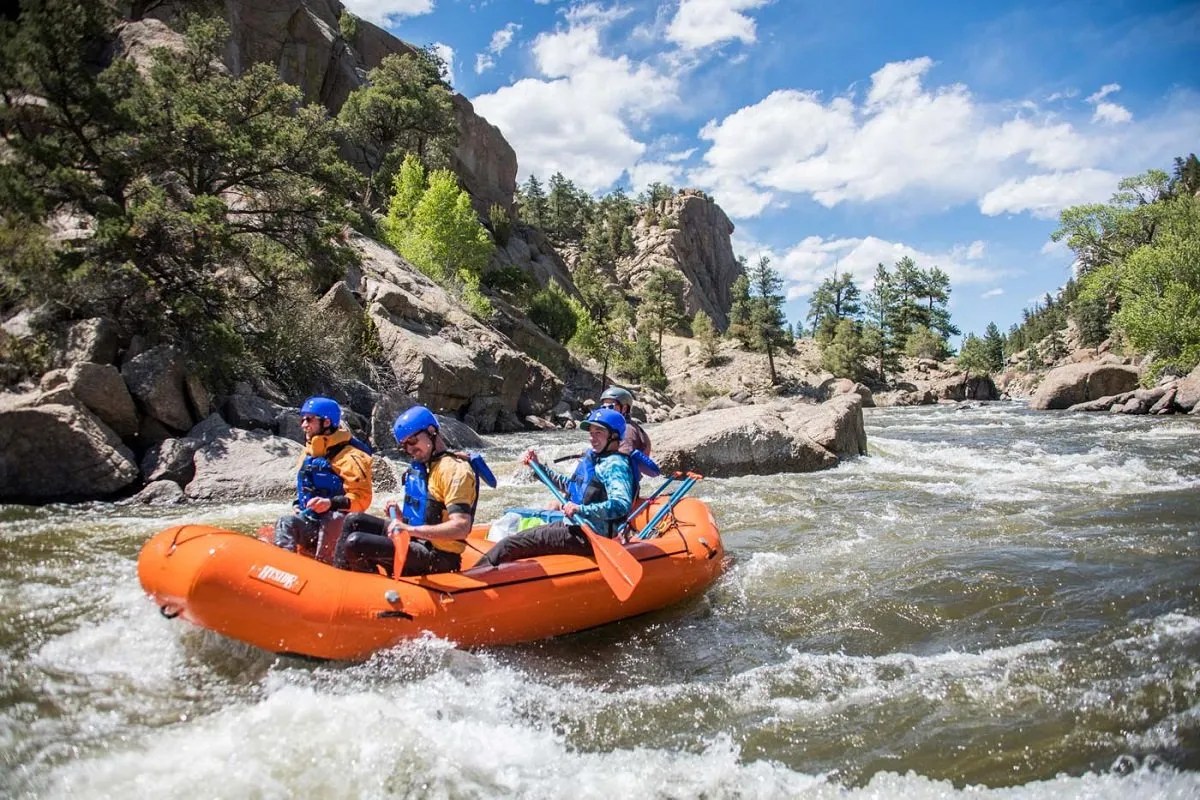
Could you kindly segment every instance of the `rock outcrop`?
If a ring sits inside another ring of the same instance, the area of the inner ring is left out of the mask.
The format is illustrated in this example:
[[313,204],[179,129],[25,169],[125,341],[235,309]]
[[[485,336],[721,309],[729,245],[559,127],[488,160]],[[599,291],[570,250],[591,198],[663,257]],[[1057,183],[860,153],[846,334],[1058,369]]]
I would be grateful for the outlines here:
[[1090,362],[1064,365],[1051,370],[1045,377],[1029,402],[1029,408],[1037,410],[1064,409],[1074,405],[1133,390],[1137,385],[1140,372],[1134,367],[1125,365]]
[[820,405],[781,402],[773,404],[736,407],[698,414],[692,417],[663,423],[655,429],[653,455],[665,472],[689,469],[711,477],[729,477],[742,475],[816,471],[836,466],[841,459],[866,453],[866,438],[863,425],[862,400],[857,394],[845,394]]
[[730,238],[735,228],[722,209],[707,195],[696,190],[686,189],[658,203],[652,214],[646,209],[632,231],[637,254],[617,265],[617,276],[621,283],[638,293],[656,267],[666,267],[681,274],[684,280],[682,296],[685,314],[689,319],[698,311],[704,311],[721,331],[729,325],[727,313],[731,303],[730,289],[742,270],[733,252]]

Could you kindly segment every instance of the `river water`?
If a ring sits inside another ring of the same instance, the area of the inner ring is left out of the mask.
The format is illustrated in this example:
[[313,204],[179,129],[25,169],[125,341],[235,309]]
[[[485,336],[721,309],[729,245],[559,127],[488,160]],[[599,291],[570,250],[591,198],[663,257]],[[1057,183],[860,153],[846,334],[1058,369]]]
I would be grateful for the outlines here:
[[[432,639],[407,644],[356,665],[275,657],[159,615],[137,585],[134,561],[145,537],[166,525],[195,520],[248,531],[280,512],[283,502],[145,510],[105,504],[51,508],[0,507],[0,796],[118,798],[543,798],[1040,797],[1200,798],[1200,420],[1029,412],[1017,403],[968,408],[930,407],[866,411],[870,455],[823,473],[704,480],[693,490],[713,507],[730,557],[726,573],[706,596],[681,607],[547,642],[469,652]],[[486,453],[502,484],[484,494],[479,517],[491,518],[506,506],[541,504],[545,493],[514,460],[532,437],[494,437]],[[578,432],[533,437],[545,456],[568,454],[581,445]]]

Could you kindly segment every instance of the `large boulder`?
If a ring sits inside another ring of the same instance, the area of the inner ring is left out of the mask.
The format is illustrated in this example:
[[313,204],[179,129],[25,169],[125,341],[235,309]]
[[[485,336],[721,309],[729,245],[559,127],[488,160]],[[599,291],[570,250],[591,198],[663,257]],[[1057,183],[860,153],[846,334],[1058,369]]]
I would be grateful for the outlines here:
[[1178,382],[1177,389],[1173,403],[1184,412],[1195,412],[1200,405],[1200,365],[1196,366],[1189,374]]
[[194,476],[184,489],[187,498],[201,500],[222,500],[262,498],[285,498],[294,495],[297,465],[303,452],[303,446],[289,439],[260,432],[215,425],[210,427],[197,446],[193,458]]
[[127,361],[120,371],[130,392],[147,414],[171,431],[184,432],[190,429],[204,414],[195,414],[190,402],[188,377],[181,354],[170,346],[160,345],[140,353]]
[[1037,410],[1066,409],[1070,406],[1133,390],[1137,386],[1139,375],[1138,370],[1131,366],[1107,363],[1086,362],[1061,366],[1049,371],[1029,402],[1029,408]]
[[117,368],[107,363],[80,362],[66,371],[67,385],[73,394],[111,429],[125,440],[138,433],[139,423],[136,407],[128,389]]
[[857,394],[840,396],[823,405],[779,404],[736,407],[663,423],[654,430],[653,454],[665,472],[689,469],[712,477],[816,471],[837,466],[841,457],[866,453],[866,443],[862,417],[862,400]]
[[34,406],[26,403],[41,402],[47,398],[17,400],[11,397],[0,402],[0,500],[41,502],[107,498],[130,488],[138,479],[138,467],[133,454],[108,427],[67,393],[62,392],[63,403],[48,403]]

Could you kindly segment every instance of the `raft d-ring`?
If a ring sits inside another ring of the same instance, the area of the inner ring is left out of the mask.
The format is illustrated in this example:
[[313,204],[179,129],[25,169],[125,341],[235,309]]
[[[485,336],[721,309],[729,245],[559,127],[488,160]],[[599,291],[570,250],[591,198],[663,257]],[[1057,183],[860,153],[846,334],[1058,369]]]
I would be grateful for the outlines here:
[[715,549],[710,546],[706,539],[702,538],[698,538],[698,543],[704,547],[707,552],[706,558],[709,559],[713,558],[717,553]]
[[164,618],[169,619],[175,619],[182,613],[182,609],[174,612],[170,612],[167,605],[162,605],[160,608],[160,613]]

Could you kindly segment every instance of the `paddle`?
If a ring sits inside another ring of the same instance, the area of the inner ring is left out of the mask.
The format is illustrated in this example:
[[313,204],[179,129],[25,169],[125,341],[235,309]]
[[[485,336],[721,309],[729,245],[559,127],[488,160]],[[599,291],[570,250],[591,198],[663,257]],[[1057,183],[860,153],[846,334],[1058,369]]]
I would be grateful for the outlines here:
[[[395,551],[392,578],[400,578],[408,554],[411,537],[410,532],[406,529],[398,533],[388,533],[389,537],[392,541]],[[392,503],[388,507],[388,513],[392,520],[400,521],[398,508]]]
[[646,539],[651,537],[655,528],[659,522],[679,501],[689,491],[696,481],[704,477],[696,473],[687,472],[685,479],[654,516],[638,533],[638,539]]
[[683,473],[675,472],[661,483],[652,494],[642,500],[618,529],[618,534],[623,534],[631,526],[634,519],[639,514],[673,482],[683,476]]
[[[602,576],[619,601],[624,602],[630,597],[642,577],[643,567],[618,541],[600,536],[588,528],[576,517],[568,517],[569,521],[581,528],[592,547]],[[541,465],[533,460],[530,465],[537,476],[548,488],[561,505],[565,505],[567,501]]]

